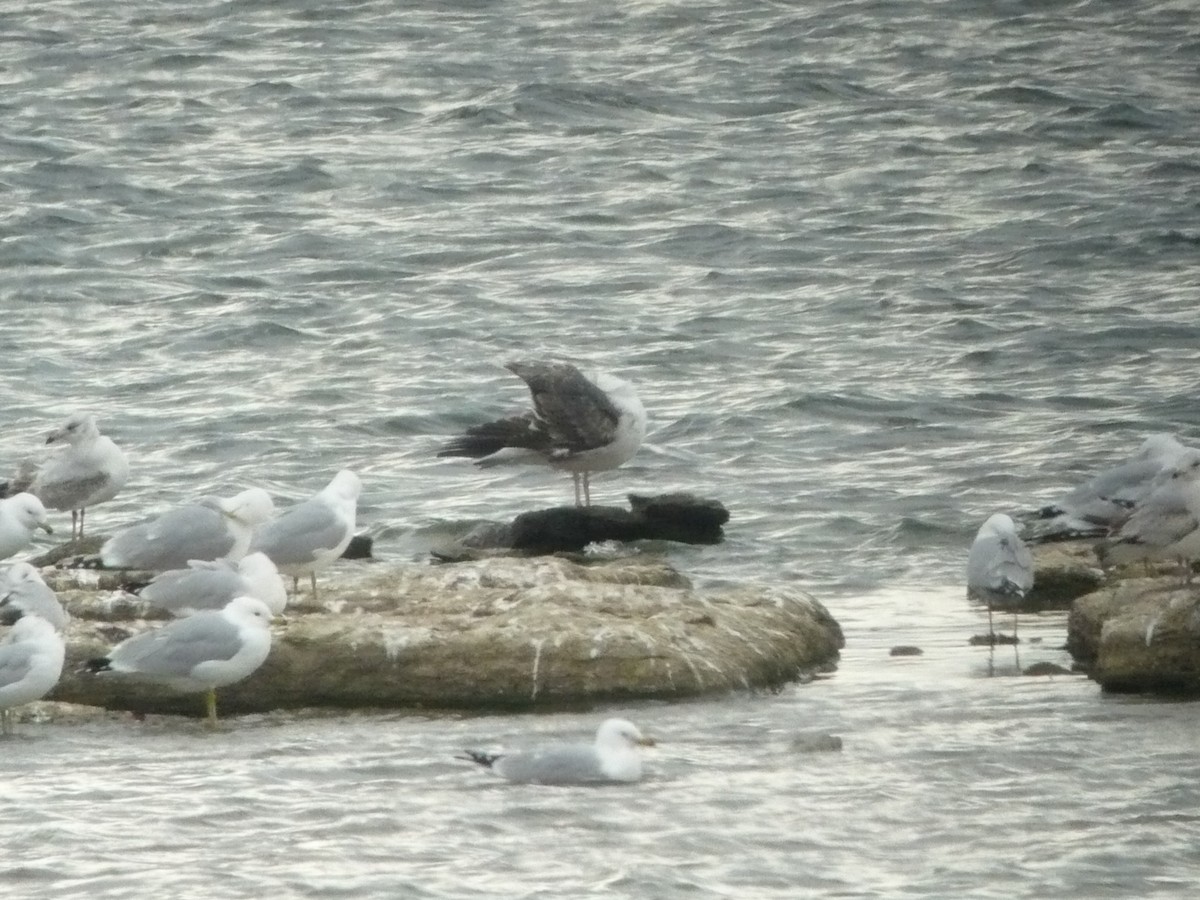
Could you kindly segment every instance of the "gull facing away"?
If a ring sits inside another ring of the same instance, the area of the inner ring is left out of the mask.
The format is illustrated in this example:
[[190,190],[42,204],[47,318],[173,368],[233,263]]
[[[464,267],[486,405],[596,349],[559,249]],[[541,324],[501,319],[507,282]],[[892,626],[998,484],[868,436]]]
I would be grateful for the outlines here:
[[26,613],[14,606],[0,610],[0,622],[7,624],[16,622],[0,642],[0,734],[11,734],[13,730],[13,708],[40,699],[56,685],[61,675],[65,656],[65,645],[62,637],[53,625],[35,613]]
[[455,757],[478,763],[511,782],[553,785],[625,783],[640,781],[643,769],[638,746],[653,746],[655,742],[643,736],[636,726],[624,719],[612,718],[603,722],[598,729],[594,743],[554,744],[539,749],[508,754],[465,749],[464,756]]
[[294,590],[298,591],[298,578],[306,573],[310,576],[314,601],[318,599],[316,573],[340,557],[350,543],[355,526],[357,500],[361,492],[361,480],[351,470],[340,470],[324,489],[311,498],[290,508],[258,530],[251,545],[251,551],[265,553],[281,572],[294,578]]
[[1014,639],[1016,638],[1018,613],[1015,608],[1033,586],[1034,578],[1032,554],[1019,536],[1014,522],[1008,515],[997,513],[988,518],[977,533],[969,552],[967,570],[968,595],[985,601],[988,610],[990,639],[995,644],[995,634],[992,616],[993,606],[1014,607]]
[[32,541],[35,529],[40,528],[51,534],[53,530],[46,522],[47,512],[42,502],[34,494],[23,492],[0,501],[0,559],[6,559],[26,548]]
[[67,446],[47,459],[39,469],[29,491],[38,496],[46,507],[61,511],[70,511],[72,515],[72,538],[83,538],[85,509],[111,499],[122,489],[128,477],[128,464],[125,454],[111,439],[101,434],[94,416],[87,414],[75,414],[45,438],[47,445],[66,441]]
[[1191,561],[1200,558],[1200,450],[1189,450],[1178,457],[1174,465],[1158,479],[1152,493],[1134,507],[1132,514],[1109,538],[1097,545],[1096,550],[1103,564],[1125,564],[1139,560],[1176,559],[1180,561],[1185,585],[1192,580]]
[[256,526],[268,521],[275,512],[274,505],[268,493],[260,488],[252,488],[227,499],[207,497],[171,510],[148,522],[128,527],[109,538],[101,548],[101,559],[105,567],[159,571],[186,568],[191,560],[240,559],[247,553]]
[[644,439],[647,421],[646,411],[629,382],[603,372],[589,378],[567,362],[515,361],[505,367],[526,382],[532,396],[533,410],[472,427],[439,450],[438,457],[472,457],[480,467],[514,464],[541,464],[572,473],[576,506],[590,506],[590,473],[615,469],[633,457]]
[[22,613],[36,615],[49,622],[59,632],[64,632],[71,618],[60,602],[56,594],[44,581],[39,571],[32,565],[26,562],[12,564],[0,578],[0,614],[17,609]]
[[1131,509],[1154,489],[1156,478],[1169,469],[1188,448],[1170,434],[1153,434],[1146,438],[1130,458],[1095,475],[1070,491],[1056,504],[1043,508],[1038,515],[1053,520],[1050,527],[1051,533],[1066,532],[1096,535],[1128,518]]
[[223,609],[202,611],[170,622],[162,627],[130,637],[113,648],[106,657],[88,659],[86,669],[99,677],[119,676],[154,682],[182,692],[204,691],[206,695],[206,715],[211,726],[217,723],[216,689],[244,679],[258,669],[268,657],[271,645],[270,611],[260,599],[242,596],[231,600]]
[[142,599],[177,616],[183,616],[207,609],[220,609],[237,596],[251,596],[263,601],[273,615],[280,615],[286,606],[287,598],[286,587],[276,567],[263,552],[255,552],[245,556],[236,565],[228,560],[205,561],[192,559],[186,569],[178,569],[160,573],[137,593]]

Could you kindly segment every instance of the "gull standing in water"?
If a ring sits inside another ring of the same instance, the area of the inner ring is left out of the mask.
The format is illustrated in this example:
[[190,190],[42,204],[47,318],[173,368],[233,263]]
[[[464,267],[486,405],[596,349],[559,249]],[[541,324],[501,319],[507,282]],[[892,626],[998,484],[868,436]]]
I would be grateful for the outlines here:
[[236,565],[228,560],[205,561],[191,560],[188,568],[162,572],[138,592],[139,596],[153,605],[179,616],[189,615],[204,609],[221,609],[236,596],[251,596],[263,601],[274,615],[280,615],[286,606],[287,596],[285,586],[276,567],[263,552],[255,552],[245,556]]
[[206,715],[211,726],[217,723],[216,689],[244,679],[258,669],[268,657],[271,645],[270,621],[273,615],[263,602],[253,597],[237,597],[220,610],[206,610],[172,621],[165,626],[130,637],[113,648],[106,657],[88,659],[86,669],[100,677],[122,676],[159,683],[176,690],[187,692],[202,691],[206,692]]
[[642,766],[638,746],[654,746],[654,741],[643,736],[636,726],[624,719],[612,718],[603,722],[597,731],[595,741],[590,744],[555,744],[539,749],[509,754],[468,750],[459,758],[478,763],[511,782],[560,785],[571,784],[621,783],[636,782],[642,777]]
[[100,433],[94,416],[80,413],[70,416],[63,425],[49,434],[46,439],[47,445],[66,441],[67,446],[49,458],[39,469],[30,489],[47,507],[72,513],[72,538],[83,538],[85,509],[111,499],[120,491],[128,477],[128,464],[125,454],[112,440]]
[[5,559],[21,551],[31,543],[35,529],[40,528],[50,534],[54,530],[46,523],[47,513],[42,501],[32,494],[25,491],[0,501],[0,559]]
[[298,591],[298,578],[305,574],[310,575],[314,601],[318,599],[316,573],[340,557],[350,543],[355,526],[357,502],[361,489],[361,481],[353,471],[341,470],[324,489],[311,498],[285,511],[277,518],[264,525],[255,535],[250,550],[265,553],[281,572],[294,577],[294,590]]
[[1031,552],[1021,539],[1013,521],[1008,515],[997,513],[988,518],[980,529],[969,551],[967,571],[968,592],[970,596],[983,600],[987,605],[989,620],[989,635],[994,645],[995,639],[992,615],[993,606],[1014,608],[1014,641],[1017,633],[1018,605],[1034,584],[1033,560]]
[[207,497],[169,511],[149,522],[128,527],[107,540],[101,549],[101,559],[105,567],[159,571],[185,568],[191,560],[240,559],[247,553],[255,527],[269,520],[276,510],[269,494],[261,488],[251,488],[229,499]]
[[630,383],[604,372],[587,377],[574,366],[564,362],[519,361],[506,364],[506,368],[525,381],[531,393],[534,408],[521,414],[474,426],[441,448],[438,457],[474,457],[478,466],[487,467],[510,464],[541,464],[572,473],[576,506],[590,506],[590,473],[615,469],[633,457],[644,439],[647,421],[645,409]]
[[65,656],[65,643],[55,626],[35,613],[26,612],[16,607],[0,608],[0,623],[8,624],[15,623],[0,642],[0,733],[9,734],[13,731],[13,708],[41,698],[56,685],[61,675]]

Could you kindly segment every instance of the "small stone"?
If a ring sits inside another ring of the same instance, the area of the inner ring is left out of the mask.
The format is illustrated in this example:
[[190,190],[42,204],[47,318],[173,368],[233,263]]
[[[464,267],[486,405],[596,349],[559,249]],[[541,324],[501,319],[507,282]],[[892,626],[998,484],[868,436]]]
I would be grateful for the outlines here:
[[795,752],[803,753],[834,752],[843,750],[843,742],[840,736],[824,733],[812,733],[795,736],[791,743],[791,749]]
[[889,655],[893,657],[918,656],[923,655],[923,650],[917,646],[911,645],[900,645],[892,647]]

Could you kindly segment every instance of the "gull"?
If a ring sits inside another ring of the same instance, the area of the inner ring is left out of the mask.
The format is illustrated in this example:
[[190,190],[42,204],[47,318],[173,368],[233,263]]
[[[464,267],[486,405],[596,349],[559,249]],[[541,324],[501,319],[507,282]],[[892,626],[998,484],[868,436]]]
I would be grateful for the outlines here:
[[1097,545],[1096,550],[1103,563],[1125,564],[1139,560],[1176,559],[1180,561],[1185,584],[1190,583],[1192,576],[1191,561],[1200,558],[1200,450],[1189,450],[1179,456],[1174,465],[1156,481],[1156,487],[1146,498],[1134,506],[1132,513],[1109,538]]
[[21,551],[31,543],[35,529],[40,528],[51,534],[53,530],[46,522],[47,512],[41,500],[31,493],[23,492],[0,501],[0,559],[5,559]]
[[1117,524],[1127,518],[1131,509],[1153,489],[1156,476],[1169,469],[1188,448],[1172,435],[1163,433],[1148,436],[1130,458],[1097,474],[1068,492],[1059,503],[1045,507],[1039,513],[1040,518],[1054,519],[1050,527],[1052,532],[1065,531],[1096,534],[1098,530]]
[[7,610],[19,610],[26,614],[34,614],[49,622],[60,632],[64,631],[69,623],[70,617],[60,602],[55,592],[46,584],[38,570],[28,562],[18,562],[9,567],[0,579],[0,614]]
[[654,746],[654,741],[643,736],[636,726],[624,719],[611,718],[599,725],[594,743],[555,744],[539,749],[509,754],[468,750],[459,758],[478,763],[511,782],[545,784],[583,784],[635,782],[641,778],[642,766],[638,746]]
[[471,427],[439,450],[438,457],[474,457],[477,466],[488,467],[510,464],[542,464],[571,473],[577,506],[590,506],[590,473],[615,469],[633,457],[644,439],[647,420],[645,410],[630,383],[604,372],[587,377],[569,362],[517,361],[506,364],[506,368],[525,381],[532,395],[533,409],[520,414]]
[[261,551],[244,556],[236,565],[228,560],[205,561],[191,560],[186,569],[169,570],[158,575],[138,592],[139,596],[153,605],[179,616],[189,615],[204,609],[220,609],[236,596],[251,596],[263,601],[273,615],[281,615],[287,602],[286,588],[274,563]]
[[286,510],[277,518],[267,523],[257,532],[251,545],[251,551],[260,551],[268,556],[280,572],[294,577],[294,590],[298,590],[298,578],[307,573],[311,579],[313,598],[317,599],[316,573],[340,557],[350,542],[355,526],[357,500],[361,491],[361,480],[351,470],[340,470],[324,489],[309,499]]
[[275,510],[269,494],[261,488],[252,488],[227,499],[204,497],[195,502],[168,511],[152,521],[126,528],[109,538],[100,549],[101,560],[106,567],[160,571],[185,568],[191,560],[240,559],[247,553],[255,527],[269,520]]
[[993,606],[1014,608],[1014,638],[1016,637],[1018,613],[1016,608],[1034,584],[1032,553],[1019,537],[1014,521],[1007,515],[999,512],[989,517],[980,528],[970,548],[967,567],[968,595],[984,601],[987,605],[989,620],[989,634],[994,645],[995,637],[992,615]]
[[258,669],[266,660],[271,646],[270,611],[262,601],[252,597],[236,597],[220,610],[205,610],[170,622],[164,626],[130,637],[113,648],[107,656],[88,660],[85,669],[100,677],[122,676],[159,683],[176,690],[187,692],[202,691],[206,692],[206,715],[211,726],[217,724],[216,689],[242,680]]
[[46,437],[47,445],[66,441],[67,446],[49,458],[39,469],[30,489],[48,508],[72,512],[72,538],[83,538],[85,508],[111,499],[120,491],[128,478],[128,464],[125,454],[112,440],[100,433],[94,415],[78,413],[67,419],[65,423]]
[[65,656],[65,644],[57,629],[39,615],[23,611],[14,607],[8,607],[0,611],[0,620],[7,624],[16,622],[0,642],[0,733],[11,734],[13,729],[13,708],[41,698],[56,685],[61,675]]

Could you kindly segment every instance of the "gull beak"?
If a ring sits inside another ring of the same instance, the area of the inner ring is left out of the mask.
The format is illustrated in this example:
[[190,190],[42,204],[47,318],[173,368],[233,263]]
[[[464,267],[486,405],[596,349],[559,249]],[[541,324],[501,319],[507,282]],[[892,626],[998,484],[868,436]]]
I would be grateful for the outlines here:
[[658,745],[655,739],[651,737],[647,737],[643,736],[636,741],[637,745],[645,747],[653,747]]
[[37,526],[45,531],[46,533],[51,534],[53,533],[53,529],[49,524],[44,522],[40,522]]

